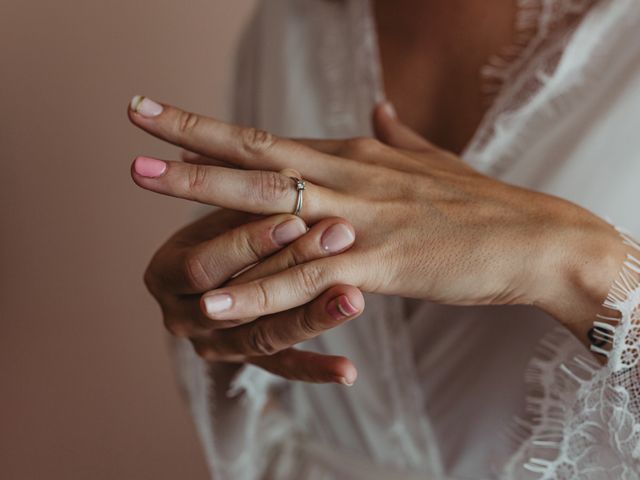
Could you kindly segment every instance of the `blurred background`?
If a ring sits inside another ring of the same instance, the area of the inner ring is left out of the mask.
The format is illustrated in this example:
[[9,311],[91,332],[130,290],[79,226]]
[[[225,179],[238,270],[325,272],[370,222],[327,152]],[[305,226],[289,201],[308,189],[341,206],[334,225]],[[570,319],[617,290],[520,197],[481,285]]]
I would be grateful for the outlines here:
[[60,479],[207,479],[204,461],[185,407],[179,396],[158,308],[141,283],[142,273],[152,253],[169,234],[191,219],[194,210],[184,201],[162,197],[137,188],[129,178],[130,163],[137,153],[177,159],[178,150],[146,136],[128,123],[125,110],[132,95],[141,94],[210,115],[228,117],[233,56],[240,31],[250,15],[255,0],[55,0],[0,0],[0,210],[1,214],[0,259],[0,476],[3,480]]

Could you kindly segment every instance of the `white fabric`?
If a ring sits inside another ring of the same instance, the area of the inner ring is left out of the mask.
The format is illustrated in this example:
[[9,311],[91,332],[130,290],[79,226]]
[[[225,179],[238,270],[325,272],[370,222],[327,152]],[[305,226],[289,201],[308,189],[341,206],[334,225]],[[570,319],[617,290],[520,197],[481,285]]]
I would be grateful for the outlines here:
[[[598,368],[587,351],[552,320],[537,310],[523,307],[451,308],[368,294],[365,315],[304,345],[319,352],[348,355],[358,365],[360,375],[354,387],[285,382],[252,366],[244,368],[230,389],[230,383],[202,363],[186,343],[178,343],[179,366],[214,479],[473,479],[494,478],[597,479],[640,478],[640,397],[638,363],[640,352],[640,263],[631,257],[607,302],[623,314],[618,326],[610,332],[613,345],[607,367]],[[505,181],[567,198],[639,236],[640,170],[640,2],[636,0],[544,0],[542,11],[571,11],[576,20],[545,38],[533,51],[519,51],[521,63],[502,79],[505,83],[463,156],[472,166]],[[287,136],[344,137],[370,134],[370,110],[384,96],[374,28],[367,0],[268,0],[260,8],[241,47],[237,97],[237,120]],[[278,408],[262,414],[270,392],[278,397]]]

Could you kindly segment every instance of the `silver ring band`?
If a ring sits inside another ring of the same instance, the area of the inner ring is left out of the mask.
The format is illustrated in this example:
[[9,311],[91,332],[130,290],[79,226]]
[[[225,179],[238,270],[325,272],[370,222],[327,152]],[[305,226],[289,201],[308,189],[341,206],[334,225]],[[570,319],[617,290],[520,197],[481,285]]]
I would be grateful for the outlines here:
[[295,182],[295,186],[297,194],[296,204],[294,209],[293,214],[300,217],[300,212],[302,208],[303,202],[303,192],[306,188],[306,183],[302,179],[295,177],[289,177]]

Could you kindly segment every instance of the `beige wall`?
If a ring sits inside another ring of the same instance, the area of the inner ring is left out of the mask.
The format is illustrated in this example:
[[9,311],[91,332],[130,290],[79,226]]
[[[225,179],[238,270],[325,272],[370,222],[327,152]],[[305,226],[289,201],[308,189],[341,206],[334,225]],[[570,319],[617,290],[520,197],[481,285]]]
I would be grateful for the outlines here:
[[141,283],[141,275],[151,253],[170,232],[189,219],[189,206],[183,202],[136,189],[129,177],[130,160],[139,152],[172,158],[178,151],[154,141],[129,125],[124,111],[131,96],[140,93],[210,114],[225,115],[230,61],[239,28],[246,19],[254,0],[0,0],[0,211],[1,215],[0,258],[0,477],[4,479],[205,479],[206,471],[190,420],[177,393],[158,310]]

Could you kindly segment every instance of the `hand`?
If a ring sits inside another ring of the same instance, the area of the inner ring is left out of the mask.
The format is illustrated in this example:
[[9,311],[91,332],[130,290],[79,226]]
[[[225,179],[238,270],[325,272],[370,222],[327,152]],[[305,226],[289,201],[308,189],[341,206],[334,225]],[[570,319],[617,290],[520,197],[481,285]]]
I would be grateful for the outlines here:
[[202,309],[210,319],[221,321],[277,313],[308,303],[332,285],[351,284],[365,291],[421,298],[444,304],[465,305],[535,304],[571,327],[588,312],[596,311],[618,269],[622,257],[616,232],[599,218],[564,200],[509,185],[475,172],[453,154],[436,148],[380,109],[376,112],[378,132],[387,144],[371,139],[327,140],[294,140],[279,138],[258,130],[238,127],[145,100],[129,117],[137,125],[156,136],[237,168],[156,161],[157,170],[151,173],[143,168],[150,160],[138,159],[134,165],[134,179],[138,185],[153,191],[243,211],[263,214],[290,211],[296,199],[290,178],[277,172],[289,167],[297,169],[308,182],[302,216],[309,224],[329,216],[340,216],[350,221],[358,233],[358,243],[344,255],[316,260],[246,283],[214,290],[202,296]]
[[[234,321],[213,322],[203,315],[198,306],[201,293],[212,288],[244,282],[281,271],[296,264],[340,253],[351,246],[354,239],[352,227],[342,219],[330,218],[317,223],[309,231],[302,220],[292,215],[275,215],[266,218],[227,210],[218,210],[187,226],[171,237],[155,254],[145,274],[145,283],[161,306],[166,327],[173,335],[190,338],[197,352],[205,359],[218,362],[252,363],[284,378],[314,382],[353,383],[357,374],[354,365],[346,358],[296,350],[289,347],[354,318],[362,312],[364,303],[361,293],[355,287],[339,286],[331,288],[314,301],[302,307],[266,317],[234,329]],[[236,277],[230,277],[253,264],[257,264]]]

